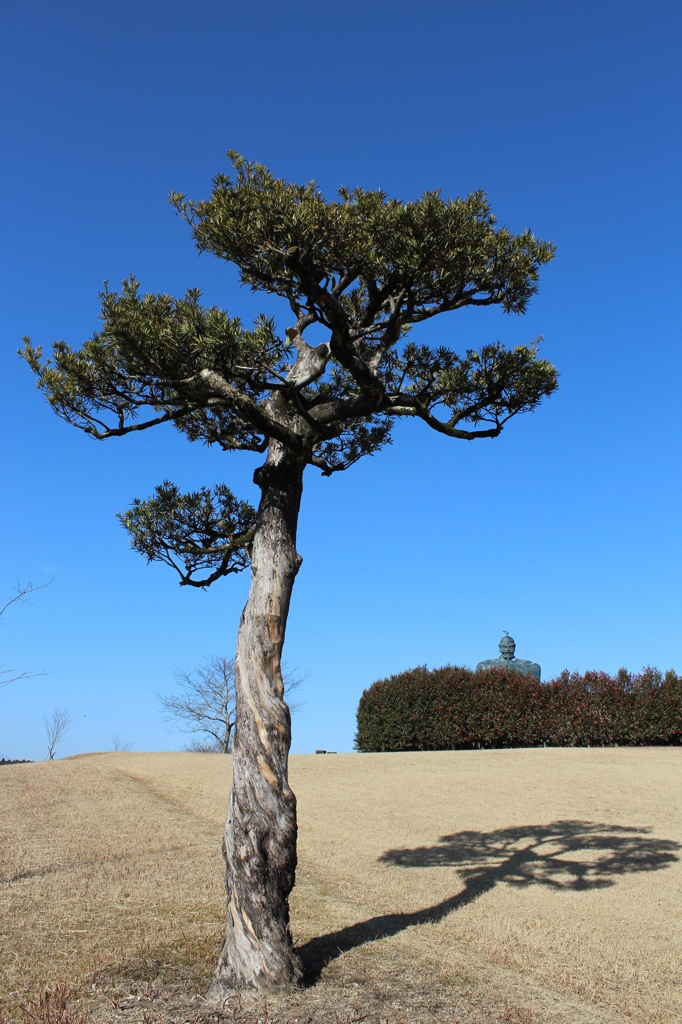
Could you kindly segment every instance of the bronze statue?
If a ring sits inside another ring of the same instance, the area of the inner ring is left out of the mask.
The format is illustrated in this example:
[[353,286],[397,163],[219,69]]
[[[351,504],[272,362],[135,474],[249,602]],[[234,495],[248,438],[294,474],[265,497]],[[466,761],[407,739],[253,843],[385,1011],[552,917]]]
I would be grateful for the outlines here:
[[517,672],[529,675],[540,681],[541,675],[541,667],[537,663],[527,660],[515,658],[514,654],[516,645],[512,637],[511,638],[506,630],[499,644],[500,657],[479,662],[476,667],[477,672],[492,668],[512,669]]

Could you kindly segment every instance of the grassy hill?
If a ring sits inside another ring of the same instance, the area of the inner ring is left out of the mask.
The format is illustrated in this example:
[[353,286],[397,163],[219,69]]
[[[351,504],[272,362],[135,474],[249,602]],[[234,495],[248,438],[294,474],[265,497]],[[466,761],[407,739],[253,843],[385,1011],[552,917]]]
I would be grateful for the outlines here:
[[[293,936],[306,965],[308,987],[268,1002],[270,1020],[354,1020],[560,1022],[680,1021],[682,1012],[682,748],[509,750],[291,757],[290,778],[299,806],[299,867],[291,903]],[[39,987],[64,982],[74,989],[63,1024],[76,1024],[86,1011],[91,1021],[159,1022],[216,1017],[201,998],[220,950],[225,915],[221,839],[231,777],[231,757],[219,755],[110,753],[0,768],[0,1017],[25,1019],[18,1005],[36,997]],[[224,1012],[237,1021],[263,1020],[263,998],[247,996]]]

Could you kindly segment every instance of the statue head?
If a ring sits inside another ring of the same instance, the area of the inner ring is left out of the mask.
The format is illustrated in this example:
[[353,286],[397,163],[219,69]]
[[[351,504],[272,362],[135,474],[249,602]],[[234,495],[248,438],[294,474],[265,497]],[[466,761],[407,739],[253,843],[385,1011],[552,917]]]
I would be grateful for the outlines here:
[[508,635],[507,631],[506,631],[499,644],[499,649],[501,658],[507,661],[511,661],[514,657],[515,645],[513,638]]

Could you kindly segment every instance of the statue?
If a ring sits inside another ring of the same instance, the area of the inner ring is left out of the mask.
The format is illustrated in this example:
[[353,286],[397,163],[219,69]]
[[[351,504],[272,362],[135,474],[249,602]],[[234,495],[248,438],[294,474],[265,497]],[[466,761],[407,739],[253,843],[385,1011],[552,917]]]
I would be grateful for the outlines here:
[[517,672],[529,675],[540,681],[541,675],[541,669],[540,665],[532,661],[515,658],[514,654],[516,644],[506,631],[499,644],[500,657],[479,662],[476,667],[476,672],[494,668],[511,669]]

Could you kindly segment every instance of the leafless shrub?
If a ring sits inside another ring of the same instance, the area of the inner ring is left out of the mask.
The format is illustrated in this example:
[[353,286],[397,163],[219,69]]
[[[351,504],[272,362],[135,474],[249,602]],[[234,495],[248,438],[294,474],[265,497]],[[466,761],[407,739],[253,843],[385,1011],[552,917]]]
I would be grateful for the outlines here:
[[111,743],[111,750],[115,752],[127,752],[131,750],[133,746],[133,742],[129,740],[121,741],[116,733],[112,738]]
[[202,753],[222,753],[222,744],[216,741],[203,741],[195,739],[187,743],[184,748],[186,751]]
[[45,759],[52,761],[55,759],[55,751],[58,744],[67,732],[72,723],[72,719],[68,710],[57,707],[50,715],[45,717],[44,721],[48,740],[48,752]]
[[[229,752],[234,723],[235,701],[234,675],[235,669],[234,659],[221,656],[208,657],[201,667],[190,672],[178,670],[174,675],[179,688],[175,694],[165,695],[156,693],[163,710],[163,720],[168,723],[178,724],[183,730],[204,737],[190,743],[185,749],[201,752]],[[285,691],[287,695],[300,686],[304,678],[288,671],[284,676]],[[301,703],[288,699],[289,708],[293,713]]]

